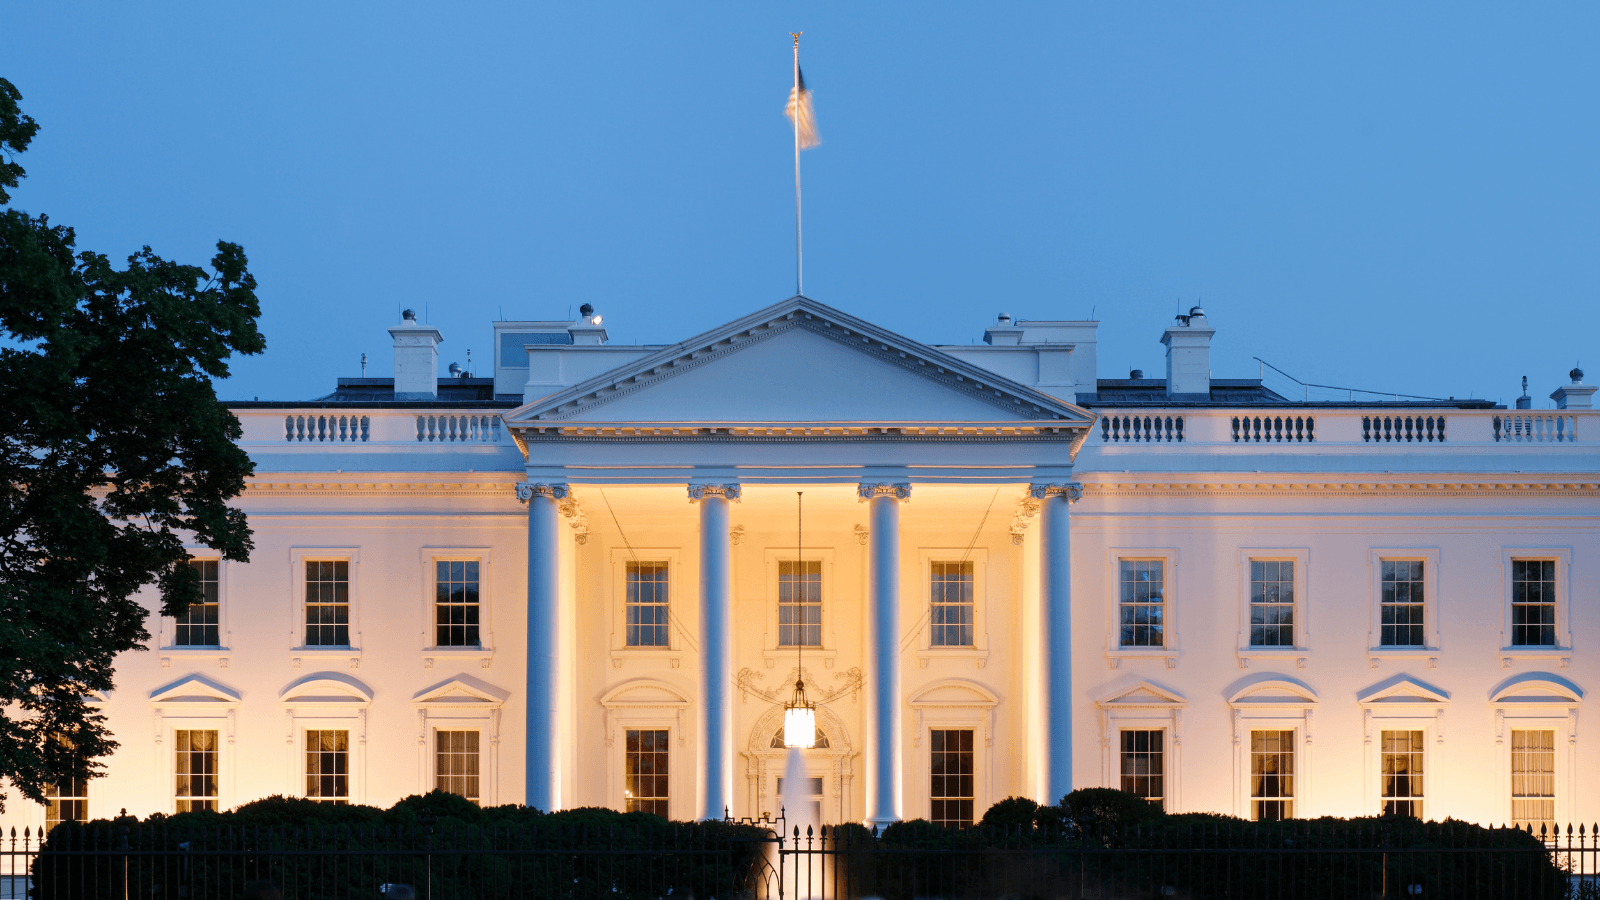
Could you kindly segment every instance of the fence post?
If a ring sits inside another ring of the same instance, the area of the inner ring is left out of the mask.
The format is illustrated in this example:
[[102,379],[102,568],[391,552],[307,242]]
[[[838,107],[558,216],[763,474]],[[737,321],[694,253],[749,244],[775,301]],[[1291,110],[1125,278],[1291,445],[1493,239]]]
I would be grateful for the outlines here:
[[424,888],[423,892],[424,900],[431,900],[431,873],[432,839],[436,818],[429,807],[424,806],[418,819],[418,823],[422,828],[423,846],[425,863],[424,876]]

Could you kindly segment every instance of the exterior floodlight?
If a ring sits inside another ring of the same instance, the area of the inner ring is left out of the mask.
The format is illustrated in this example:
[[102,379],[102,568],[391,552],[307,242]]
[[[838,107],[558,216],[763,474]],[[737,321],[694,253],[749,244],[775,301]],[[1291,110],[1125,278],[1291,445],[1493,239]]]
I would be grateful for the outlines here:
[[[806,698],[803,676],[802,655],[804,642],[802,638],[796,640],[797,660],[796,680],[794,694],[784,709],[784,743],[787,748],[810,749],[814,747],[816,738],[815,705]],[[796,565],[797,579],[803,579],[802,553],[803,541],[803,492],[797,492],[797,546]]]

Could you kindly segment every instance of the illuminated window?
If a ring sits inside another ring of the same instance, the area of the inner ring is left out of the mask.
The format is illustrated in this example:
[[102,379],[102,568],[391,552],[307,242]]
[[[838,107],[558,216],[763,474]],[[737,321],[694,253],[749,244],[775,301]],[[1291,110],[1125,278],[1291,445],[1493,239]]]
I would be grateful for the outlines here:
[[1555,734],[1553,730],[1513,730],[1511,750],[1511,816],[1513,825],[1531,828],[1536,835],[1542,828],[1547,832],[1555,830]]
[[349,646],[349,593],[348,560],[307,560],[306,565],[305,588],[306,646]]
[[1555,579],[1556,560],[1512,560],[1512,646],[1556,646],[1556,605],[1557,599]]
[[476,804],[480,801],[480,782],[479,731],[441,731],[435,731],[436,743],[436,789],[461,796]]
[[349,801],[349,761],[348,730],[306,730],[306,797],[317,801],[341,804]]
[[1164,647],[1164,560],[1124,560],[1120,561],[1120,584],[1119,603],[1120,625],[1120,645],[1124,647]]
[[630,647],[669,647],[669,565],[665,562],[641,562],[629,561],[626,566],[627,586],[626,609],[626,645]]
[[480,647],[480,608],[479,561],[445,561],[436,561],[436,593],[435,610],[437,647]]
[[1426,643],[1424,633],[1425,611],[1424,560],[1381,560],[1381,646],[1422,646]]
[[626,734],[625,763],[625,812],[641,811],[669,817],[669,733],[667,729],[645,730],[627,729]]
[[973,731],[969,729],[935,729],[930,732],[931,760],[931,820],[936,824],[962,828],[972,826],[974,818],[974,766]]
[[1251,560],[1250,611],[1251,618],[1250,645],[1255,647],[1295,646],[1294,611],[1294,560]]
[[1125,729],[1120,732],[1121,789],[1151,801],[1159,807],[1164,807],[1164,729]]
[[[68,777],[46,786],[44,792],[47,799],[46,808],[46,831],[64,821],[79,822],[87,821],[87,779]],[[70,749],[71,743],[64,738],[58,737],[54,739],[59,745]]]
[[1295,771],[1294,730],[1264,730],[1251,732],[1251,818],[1255,820],[1280,820],[1294,817]]
[[810,808],[812,823],[822,823],[823,791],[823,777],[809,777],[804,780],[806,790],[805,799],[788,796],[785,792],[785,779],[781,776],[776,779],[776,793],[787,817],[793,819],[798,817],[797,801],[805,802]]
[[218,810],[218,751],[216,730],[176,730],[175,737],[176,812],[205,810]]
[[969,561],[957,562],[932,562],[931,579],[932,588],[931,609],[931,645],[937,647],[973,647],[974,599],[973,585],[974,577],[974,564]]
[[1420,730],[1383,730],[1381,734],[1381,782],[1384,814],[1422,818],[1424,794],[1424,732]]
[[[814,738],[813,749],[831,749],[831,744],[826,734],[819,726],[814,729]],[[770,747],[774,749],[783,749],[787,748],[785,726],[779,725],[770,743]]]
[[190,603],[184,615],[176,618],[175,646],[219,646],[219,585],[218,580],[219,564],[217,560],[196,560],[188,562],[199,577],[200,602]]
[[821,560],[779,561],[779,645],[787,647],[805,646],[821,647],[821,608]]

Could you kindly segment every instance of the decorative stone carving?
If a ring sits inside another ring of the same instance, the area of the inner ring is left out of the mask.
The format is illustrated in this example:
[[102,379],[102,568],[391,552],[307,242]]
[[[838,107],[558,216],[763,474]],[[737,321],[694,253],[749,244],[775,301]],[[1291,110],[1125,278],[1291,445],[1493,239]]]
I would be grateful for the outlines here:
[[869,530],[863,525],[858,524],[854,526],[853,532],[856,542],[860,545],[866,545],[868,541],[870,534]]
[[730,540],[732,544],[736,546],[741,545],[746,535],[744,525],[734,525],[730,530]]
[[518,500],[525,503],[535,496],[548,496],[558,500],[564,499],[569,496],[569,485],[562,483],[537,483],[526,482],[515,485],[516,496]]
[[574,533],[575,541],[582,546],[587,543],[589,532],[586,516],[576,498],[569,495],[560,499],[558,508],[561,515],[569,519],[569,524]]
[[1064,494],[1070,503],[1074,503],[1081,499],[1083,492],[1083,485],[1079,483],[1049,483],[1047,484],[1034,484],[1030,486],[1030,493],[1033,498],[1041,499],[1054,494]]
[[1031,491],[1026,491],[1023,495],[1013,513],[1010,531],[1012,544],[1019,546],[1023,543],[1026,530],[1030,523],[1030,519],[1039,512],[1039,501],[1033,497]]
[[687,485],[688,498],[693,502],[702,500],[707,494],[720,495],[730,502],[736,502],[740,500],[741,494],[741,486],[737,482],[727,484],[691,484]]
[[907,482],[899,482],[897,483],[862,483],[858,485],[858,496],[861,501],[868,501],[879,495],[888,495],[903,501],[908,500],[911,492],[911,485]]

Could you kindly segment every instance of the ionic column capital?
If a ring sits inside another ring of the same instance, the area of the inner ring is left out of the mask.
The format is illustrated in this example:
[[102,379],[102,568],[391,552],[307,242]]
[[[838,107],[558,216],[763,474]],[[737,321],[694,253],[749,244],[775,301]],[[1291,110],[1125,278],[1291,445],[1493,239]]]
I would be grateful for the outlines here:
[[1048,483],[1030,485],[1030,494],[1033,498],[1040,499],[1053,495],[1065,495],[1070,503],[1074,503],[1081,499],[1083,492],[1083,486],[1079,483]]
[[567,498],[570,492],[569,485],[564,483],[539,483],[526,482],[515,485],[516,499],[525,503],[529,501],[535,496],[544,496],[559,500]]
[[687,486],[688,499],[692,502],[700,501],[707,495],[722,496],[727,500],[733,502],[739,501],[741,497],[741,485],[737,483],[728,483],[724,484],[691,484]]
[[878,496],[891,496],[895,499],[905,501],[909,500],[911,486],[909,482],[886,483],[882,482],[874,483],[863,482],[858,485],[858,496],[860,501],[868,501]]

